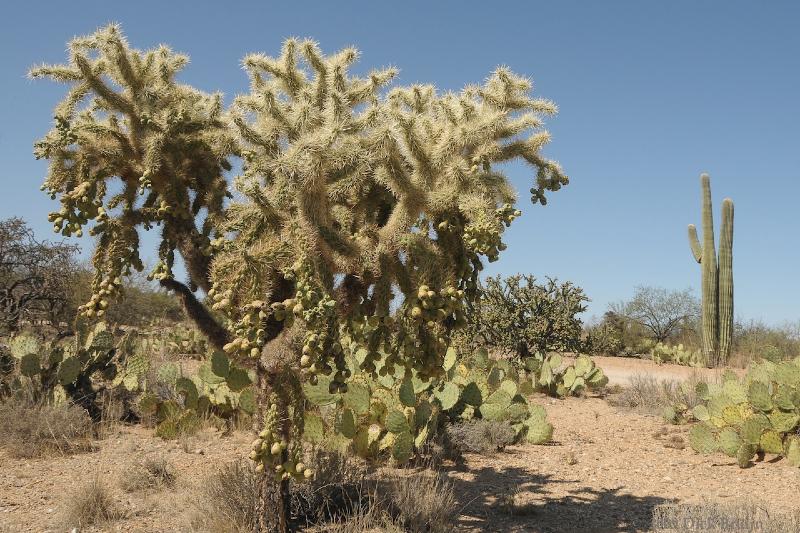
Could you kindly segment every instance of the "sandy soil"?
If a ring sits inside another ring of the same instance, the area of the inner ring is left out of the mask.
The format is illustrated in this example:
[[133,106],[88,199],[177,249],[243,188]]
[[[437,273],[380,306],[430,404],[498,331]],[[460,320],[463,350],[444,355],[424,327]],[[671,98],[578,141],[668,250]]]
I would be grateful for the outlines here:
[[[709,369],[667,364],[657,364],[652,361],[637,358],[593,356],[592,358],[609,378],[609,384],[624,386],[630,385],[630,378],[636,375],[647,374],[659,380],[685,380],[695,376],[705,381],[713,381],[720,377],[723,371],[722,369]],[[745,369],[733,369],[738,375],[744,375]]]
[[[687,440],[688,427],[665,427],[660,419],[613,407],[602,397],[559,399],[537,398],[546,408],[556,429],[553,444],[545,446],[515,446],[493,456],[467,455],[464,464],[447,467],[446,474],[454,485],[459,503],[458,531],[535,532],[585,531],[589,532],[648,531],[652,507],[665,502],[700,502],[703,498],[728,502],[746,497],[770,509],[787,510],[800,507],[800,471],[772,458],[742,471],[726,456],[703,457],[680,445]],[[243,455],[251,438],[246,432],[224,437],[210,430],[187,443],[165,442],[152,436],[152,430],[139,427],[122,427],[113,436],[97,442],[98,451],[70,456],[28,460],[12,459],[0,451],[0,532],[35,531],[66,531],[60,517],[72,491],[97,476],[107,481],[128,517],[109,525],[104,531],[164,532],[188,530],[189,500],[193,485],[219,464]],[[127,494],[119,490],[118,480],[130,465],[147,457],[164,457],[178,470],[177,488],[149,494]],[[661,379],[677,379],[690,369],[654,365],[646,361],[597,358],[614,382],[623,384],[631,375],[648,371]]]

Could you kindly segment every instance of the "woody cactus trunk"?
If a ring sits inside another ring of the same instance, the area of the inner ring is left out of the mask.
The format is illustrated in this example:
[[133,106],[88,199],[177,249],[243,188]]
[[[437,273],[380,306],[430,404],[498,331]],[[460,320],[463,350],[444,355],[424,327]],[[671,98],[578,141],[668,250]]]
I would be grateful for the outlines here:
[[720,366],[726,362],[730,354],[732,344],[733,324],[733,286],[732,263],[733,223],[734,209],[732,200],[728,198],[723,200],[722,211],[722,223],[720,235],[719,258],[715,245],[710,179],[707,174],[701,174],[702,196],[702,216],[703,244],[699,242],[695,225],[689,224],[688,229],[689,239],[692,252],[696,261],[701,264],[702,282],[702,309],[701,313],[702,327],[703,353],[708,366]]
[[[497,165],[521,158],[534,169],[531,202],[546,204],[545,194],[569,183],[558,165],[539,154],[549,138],[541,120],[557,110],[552,102],[531,97],[531,81],[500,67],[482,85],[443,95],[427,84],[387,89],[397,71],[389,68],[353,78],[348,71],[359,55],[352,47],[328,56],[312,41],[287,40],[279,57],[248,55],[243,63],[250,78],[250,91],[224,109],[221,95],[201,92],[175,80],[189,59],[164,46],[144,53],[129,47],[117,26],[71,42],[69,64],[39,66],[30,74],[70,84],[67,97],[55,110],[55,126],[36,146],[35,155],[51,162],[43,189],[63,205],[49,219],[63,236],[81,235],[85,226],[95,236],[93,297],[81,310],[87,318],[100,318],[121,289],[121,277],[141,268],[139,231],[160,227],[159,261],[151,276],[176,294],[213,345],[256,373],[259,391],[256,441],[250,456],[263,473],[258,508],[260,532],[288,530],[288,483],[315,476],[302,460],[304,384],[330,383],[329,394],[347,394],[353,360],[360,371],[377,377],[380,369],[393,364],[424,381],[438,377],[454,331],[466,324],[464,309],[476,297],[478,273],[503,250],[502,232],[520,213],[514,206],[516,193]],[[177,281],[172,270],[177,257],[183,261],[189,282]],[[242,175],[228,182],[233,157],[242,161]],[[204,303],[194,295],[198,287],[209,295]]]

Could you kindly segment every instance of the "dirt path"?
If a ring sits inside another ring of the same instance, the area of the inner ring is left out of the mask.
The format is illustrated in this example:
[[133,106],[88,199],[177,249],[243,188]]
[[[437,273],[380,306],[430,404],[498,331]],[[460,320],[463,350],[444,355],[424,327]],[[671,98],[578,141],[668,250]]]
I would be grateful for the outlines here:
[[[459,524],[463,531],[520,532],[609,532],[648,531],[653,507],[667,502],[700,502],[704,499],[729,502],[747,497],[771,510],[789,511],[800,506],[800,469],[790,467],[783,461],[758,463],[747,469],[739,469],[733,460],[722,455],[706,457],[695,454],[690,448],[678,449],[664,446],[673,436],[687,442],[688,426],[664,426],[660,419],[614,408],[601,398],[571,399],[564,400],[542,400],[555,427],[554,444],[547,446],[519,446],[492,457],[469,456],[464,469],[449,472],[464,508]],[[669,435],[655,435],[665,429]]]
[[[593,359],[609,378],[609,383],[613,385],[628,386],[632,377],[638,375],[648,375],[660,380],[669,380],[684,381],[694,375],[705,381],[713,381],[720,377],[724,370],[718,369],[697,368],[686,366],[667,364],[657,364],[650,360],[624,357],[612,357],[594,356]],[[744,370],[734,368],[734,372],[744,375]]]
[[[664,447],[671,437],[686,441],[687,426],[669,427],[667,436],[659,433],[666,428],[659,418],[641,415],[613,407],[600,397],[560,399],[537,398],[546,408],[556,429],[553,444],[546,446],[516,446],[493,456],[467,455],[464,465],[447,468],[446,474],[453,483],[461,511],[456,531],[517,532],[608,532],[647,531],[653,506],[667,502],[698,502],[705,498],[727,502],[748,497],[769,509],[786,510],[800,507],[800,469],[791,468],[783,461],[758,463],[747,469],[739,469],[732,460],[724,456],[702,457],[689,450]],[[75,489],[97,476],[107,481],[118,504],[126,510],[128,517],[107,527],[104,531],[167,532],[188,531],[187,517],[193,484],[217,466],[241,456],[247,449],[248,433],[222,438],[212,433],[186,447],[152,437],[151,430],[135,427],[122,429],[116,436],[98,442],[99,452],[47,459],[15,460],[0,454],[0,532],[67,531],[58,517]],[[149,494],[124,494],[116,484],[129,465],[146,457],[163,457],[176,467],[178,478],[177,488]]]

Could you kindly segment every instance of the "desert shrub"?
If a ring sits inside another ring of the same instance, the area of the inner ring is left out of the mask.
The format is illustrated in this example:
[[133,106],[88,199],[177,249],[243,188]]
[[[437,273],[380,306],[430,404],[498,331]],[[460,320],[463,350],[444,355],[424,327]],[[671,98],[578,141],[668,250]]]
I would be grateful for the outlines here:
[[92,422],[85,409],[69,404],[56,405],[48,404],[39,404],[10,399],[0,403],[0,446],[12,456],[26,458],[43,456],[53,454],[67,454],[91,449]]
[[[393,477],[379,476],[368,471],[364,466],[340,453],[314,449],[308,451],[307,461],[315,468],[315,475],[307,483],[290,483],[291,520],[294,527],[323,531],[374,531],[392,531],[429,532],[452,531],[452,521],[455,510],[455,499],[451,485],[434,472],[423,469],[411,476]],[[253,464],[239,459],[222,467],[207,478],[199,487],[201,492],[195,503],[197,508],[192,517],[193,526],[204,531],[252,531],[257,519],[252,502],[259,479]]]
[[733,346],[734,356],[731,363],[737,363],[741,366],[746,366],[749,362],[763,358],[775,362],[800,356],[800,323],[788,323],[781,326],[769,326],[759,321],[752,321],[745,324],[735,323]]
[[597,324],[585,327],[584,349],[588,354],[599,355],[616,356],[622,354],[625,348],[621,329],[611,322],[604,320]]
[[609,403],[616,406],[635,409],[647,414],[664,415],[666,410],[670,408],[688,410],[702,402],[696,393],[695,389],[700,380],[694,374],[687,381],[681,382],[669,380],[659,380],[649,375],[637,374],[630,378],[629,385],[616,394],[608,398]]
[[397,477],[390,482],[386,496],[382,499],[388,514],[392,517],[408,531],[414,533],[446,533],[454,530],[454,520],[456,516],[456,501],[452,484],[437,473],[432,471],[421,471],[407,476]]
[[749,502],[724,503],[704,501],[696,504],[664,504],[654,507],[652,516],[651,529],[652,533],[693,532],[708,532],[757,531],[761,533],[784,533],[790,531],[800,531],[800,510],[782,513],[771,511],[762,506]]
[[66,525],[70,527],[81,528],[93,525],[101,525],[121,518],[124,514],[115,500],[109,485],[99,478],[94,479],[70,494],[64,501],[63,519]]
[[481,454],[492,453],[503,449],[515,441],[515,431],[507,422],[491,421],[480,419],[474,419],[446,427],[450,442],[460,451],[477,453]]
[[120,487],[126,492],[131,492],[164,488],[173,488],[176,480],[176,474],[173,466],[167,462],[164,458],[148,458],[141,462],[134,465],[126,471],[120,479]]
[[531,275],[516,275],[505,278],[489,277],[479,286],[479,296],[467,316],[466,337],[477,346],[484,346],[496,349],[522,359],[526,358],[537,352],[577,352],[582,350],[582,323],[577,315],[585,311],[588,299],[581,288],[569,282],[560,283],[551,277],[542,285]]

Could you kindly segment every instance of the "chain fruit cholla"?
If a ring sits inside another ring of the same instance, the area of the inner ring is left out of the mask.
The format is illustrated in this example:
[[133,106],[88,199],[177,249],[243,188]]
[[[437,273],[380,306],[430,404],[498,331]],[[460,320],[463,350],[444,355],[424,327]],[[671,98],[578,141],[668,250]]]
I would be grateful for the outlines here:
[[[482,85],[469,86],[459,93],[438,93],[432,85],[386,88],[397,73],[392,67],[359,77],[348,74],[359,53],[351,47],[326,56],[313,41],[286,40],[279,58],[251,54],[242,61],[250,79],[250,93],[236,98],[229,110],[222,109],[222,98],[179,84],[174,76],[189,60],[165,47],[143,53],[130,48],[118,29],[113,26],[71,43],[69,65],[36,67],[31,75],[47,76],[72,85],[66,100],[56,108],[56,126],[36,147],[36,156],[51,160],[45,190],[62,201],[62,209],[50,216],[58,232],[75,235],[94,218],[90,232],[96,236],[94,297],[83,309],[87,316],[101,315],[110,297],[119,293],[118,277],[141,267],[139,230],[160,226],[159,264],[152,275],[181,298],[189,315],[215,346],[256,369],[261,426],[255,457],[275,472],[275,479],[263,480],[259,509],[262,530],[286,529],[287,473],[306,475],[295,450],[303,430],[302,383],[329,377],[332,392],[345,392],[350,372],[345,361],[358,352],[361,372],[376,373],[379,358],[415,371],[420,379],[439,376],[452,331],[464,323],[464,303],[475,297],[477,277],[485,259],[494,260],[505,247],[501,239],[504,228],[518,215],[513,187],[495,165],[522,158],[536,170],[531,201],[545,204],[545,194],[569,182],[557,164],[539,155],[550,136],[542,128],[542,116],[556,112],[554,103],[530,97],[531,82],[500,67]],[[232,157],[242,158],[243,174],[233,181],[240,194],[234,202],[225,177]],[[173,279],[175,250],[185,262],[189,284]],[[208,292],[216,314],[200,303],[192,292],[198,287]]]

